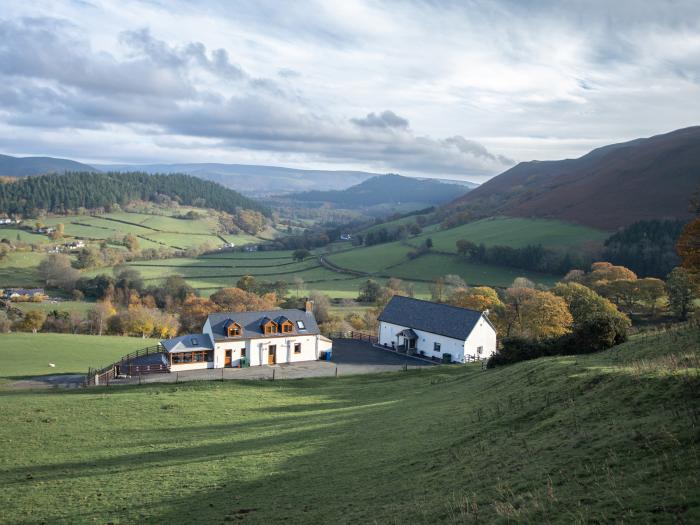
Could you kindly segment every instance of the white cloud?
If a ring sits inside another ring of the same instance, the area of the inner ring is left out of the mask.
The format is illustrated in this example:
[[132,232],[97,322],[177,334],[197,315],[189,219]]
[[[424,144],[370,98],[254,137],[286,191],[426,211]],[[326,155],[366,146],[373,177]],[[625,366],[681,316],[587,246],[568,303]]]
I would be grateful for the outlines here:
[[[201,4],[97,1],[94,5],[41,1],[29,3],[9,0],[0,19],[0,123],[4,129],[0,146],[5,152],[65,155],[95,161],[95,151],[104,151],[105,160],[136,159],[280,163],[318,167],[348,167],[422,174],[445,174],[486,177],[507,168],[511,161],[579,155],[596,146],[698,123],[700,107],[687,102],[700,99],[700,10],[694,2],[574,2],[420,2],[387,4],[357,0],[342,3],[310,2],[293,6],[267,1],[229,3],[212,0]],[[68,133],[93,146],[108,136],[114,140],[108,148],[83,148],[59,138]]]

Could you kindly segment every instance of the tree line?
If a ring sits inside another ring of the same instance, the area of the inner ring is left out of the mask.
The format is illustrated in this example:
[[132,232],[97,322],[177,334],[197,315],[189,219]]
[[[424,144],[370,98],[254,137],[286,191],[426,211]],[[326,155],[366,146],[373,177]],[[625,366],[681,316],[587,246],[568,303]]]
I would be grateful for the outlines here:
[[69,172],[62,175],[55,174],[22,178],[10,183],[0,184],[0,212],[34,217],[41,210],[56,213],[64,213],[81,208],[93,209],[110,207],[115,204],[124,205],[135,200],[156,202],[160,196],[164,195],[185,205],[202,206],[234,214],[240,209],[255,210],[268,216],[271,212],[261,204],[219,184],[184,174],[149,174],[141,172],[119,173]]

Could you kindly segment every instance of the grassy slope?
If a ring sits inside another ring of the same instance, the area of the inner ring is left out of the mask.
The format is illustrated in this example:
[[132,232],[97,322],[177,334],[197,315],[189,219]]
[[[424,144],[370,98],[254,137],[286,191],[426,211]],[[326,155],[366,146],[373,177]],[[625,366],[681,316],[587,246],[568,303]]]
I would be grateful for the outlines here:
[[698,330],[636,340],[599,355],[541,359],[487,372],[473,365],[368,376],[276,382],[235,382],[114,388],[82,391],[3,392],[0,459],[5,467],[0,473],[0,523],[219,523],[244,518],[246,522],[339,523],[501,523],[698,522],[700,518],[698,435]]
[[466,239],[478,244],[483,243],[487,245],[502,245],[514,247],[521,247],[531,244],[540,244],[549,248],[578,248],[593,243],[601,243],[609,236],[608,232],[554,220],[498,217],[481,220],[454,228],[420,235],[410,242],[415,245],[429,237],[433,240],[435,249],[442,251],[456,252],[455,242],[460,239]]
[[38,266],[41,261],[47,255],[41,252],[10,252],[0,263],[0,288],[9,287],[41,287],[43,283],[38,273]]
[[[36,334],[26,333],[14,333],[10,334],[0,334],[0,378],[6,379],[42,375],[77,373],[86,373],[88,367],[105,365],[126,354],[141,348],[154,344],[154,340],[111,336],[95,336],[45,333]],[[47,363],[53,363],[57,366],[51,369]]]

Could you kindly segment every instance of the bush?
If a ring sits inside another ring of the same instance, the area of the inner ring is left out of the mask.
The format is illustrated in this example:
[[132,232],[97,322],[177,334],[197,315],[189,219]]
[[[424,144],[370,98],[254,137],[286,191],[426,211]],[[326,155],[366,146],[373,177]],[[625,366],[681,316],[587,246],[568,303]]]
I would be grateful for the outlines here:
[[442,363],[446,363],[447,364],[452,363],[452,354],[450,353],[443,353],[442,358]]

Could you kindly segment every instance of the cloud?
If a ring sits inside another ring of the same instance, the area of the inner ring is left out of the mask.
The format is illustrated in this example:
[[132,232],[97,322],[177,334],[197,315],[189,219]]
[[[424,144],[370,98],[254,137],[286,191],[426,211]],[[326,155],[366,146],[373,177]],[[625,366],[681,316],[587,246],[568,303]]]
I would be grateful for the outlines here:
[[368,114],[363,118],[355,118],[351,119],[351,122],[361,127],[374,128],[392,128],[407,129],[409,126],[409,121],[399,116],[392,111],[387,110],[379,114],[372,112]]
[[117,160],[119,143],[123,157],[165,161],[170,157],[231,161],[250,159],[260,162],[434,174],[487,177],[508,168],[517,159],[575,157],[596,146],[698,124],[700,107],[682,102],[700,98],[700,3],[687,0],[648,2],[527,2],[473,0],[467,8],[462,1],[389,3],[358,1],[331,4],[314,0],[293,8],[264,0],[238,3],[234,13],[228,3],[206,0],[196,6],[176,0],[169,4],[128,0],[119,5],[6,0],[0,22],[0,148],[9,153],[84,152],[63,136],[95,145],[103,136],[111,139],[110,160]]

